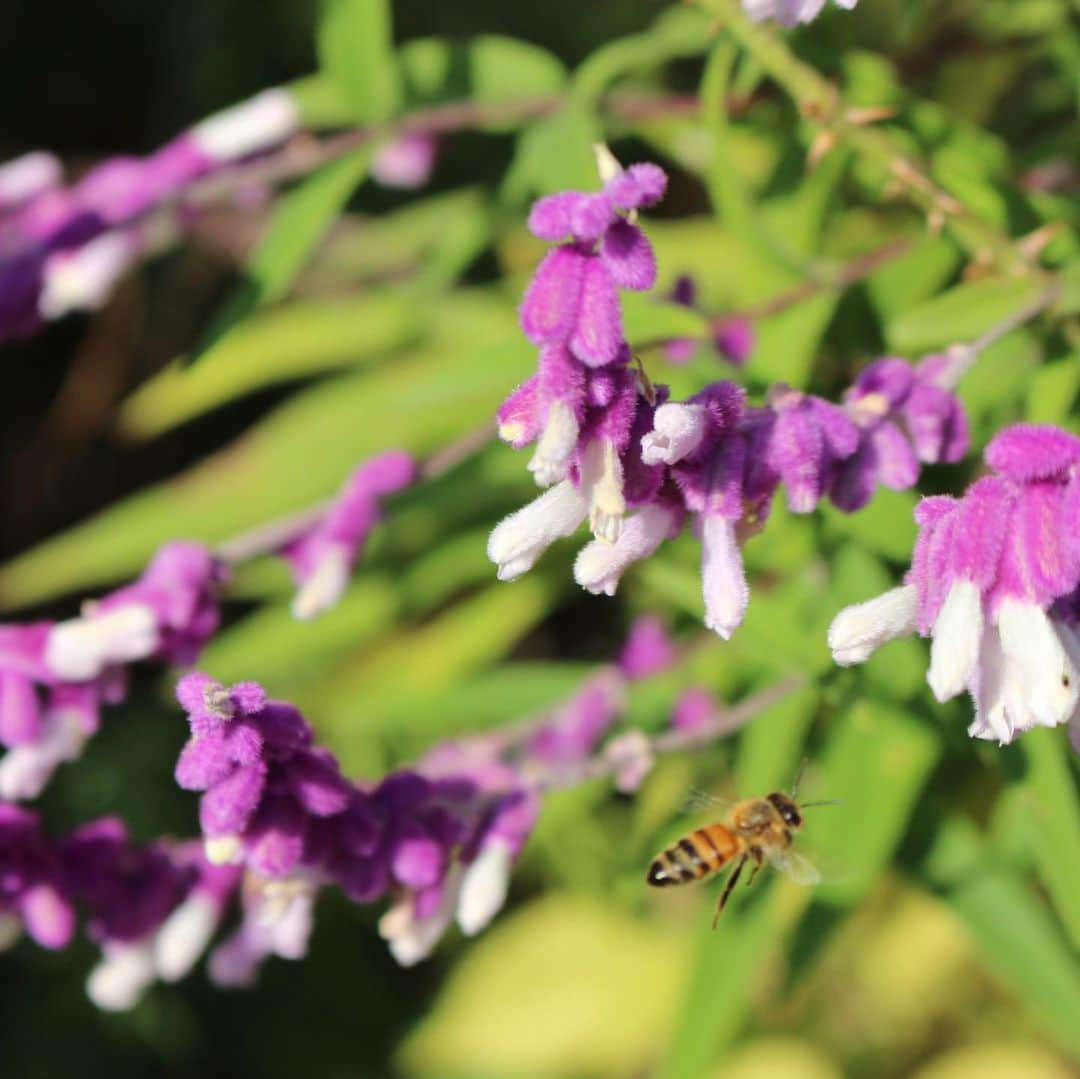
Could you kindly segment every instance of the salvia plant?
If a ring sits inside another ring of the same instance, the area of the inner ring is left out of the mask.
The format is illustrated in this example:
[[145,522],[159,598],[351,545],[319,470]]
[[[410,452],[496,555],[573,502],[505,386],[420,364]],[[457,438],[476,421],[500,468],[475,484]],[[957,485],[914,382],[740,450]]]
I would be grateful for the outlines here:
[[[222,1038],[242,1068],[296,1071],[324,1025],[327,1067],[383,1075],[1065,1074],[1080,1048],[1080,225],[1073,154],[1080,44],[1068,1],[699,0],[653,7],[632,35],[603,42],[574,69],[524,39],[395,37],[386,0],[327,0],[317,22],[318,71],[223,109],[144,155],[110,156],[87,168],[33,148],[0,165],[0,333],[15,371],[32,347],[88,341],[75,350],[43,437],[62,443],[56,419],[88,410],[95,460],[116,465],[154,448],[179,445],[183,470],[133,492],[110,481],[23,527],[0,571],[0,938],[24,984],[43,990],[70,967],[45,964],[37,950],[72,950],[71,968],[103,1011],[175,1064],[220,1047],[219,1037],[249,1000],[307,1028],[287,1048],[269,1031]],[[651,855],[690,828],[684,807],[693,788],[750,798],[799,784],[799,797],[840,803],[806,822],[824,882],[811,889],[767,879],[737,896],[714,933],[709,898],[650,895],[643,886]],[[132,294],[182,303],[206,245],[231,250],[231,295],[170,344],[179,357],[89,390]],[[186,1046],[147,1017],[193,999],[200,967],[219,990],[205,1031]],[[1012,1044],[985,1057],[982,1043],[1005,1031]]]

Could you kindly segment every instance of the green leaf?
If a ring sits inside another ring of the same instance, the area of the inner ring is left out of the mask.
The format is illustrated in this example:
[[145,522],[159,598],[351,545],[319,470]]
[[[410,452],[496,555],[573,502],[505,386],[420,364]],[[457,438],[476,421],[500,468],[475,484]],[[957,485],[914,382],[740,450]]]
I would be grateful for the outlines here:
[[714,931],[712,927],[712,902],[701,912],[695,934],[694,961],[686,996],[680,1007],[670,1041],[660,1057],[655,1073],[657,1079],[694,1079],[709,1074],[709,1065],[733,1042],[751,1014],[757,986],[764,972],[763,958],[783,947],[785,938],[795,924],[807,900],[806,890],[782,881],[759,882],[749,900],[735,895]]
[[823,810],[812,821],[813,844],[823,852],[827,869],[826,880],[816,889],[816,898],[832,905],[850,905],[863,897],[882,873],[903,833],[919,794],[941,752],[940,739],[934,731],[909,714],[883,702],[863,700],[834,720],[820,761],[822,774],[819,782],[822,796],[841,800],[841,807]]
[[945,893],[945,899],[964,922],[974,938],[983,961],[1006,984],[1030,1012],[1033,1018],[1070,1052],[1080,1054],[1080,1027],[1075,1020],[1080,1011],[1080,973],[1075,962],[1075,953],[1054,926],[1045,909],[1036,901],[1020,879],[1004,870],[987,870],[964,881]]
[[10,606],[39,601],[136,573],[161,543],[182,536],[213,542],[308,506],[336,491],[349,471],[368,456],[395,446],[421,455],[432,452],[489,420],[509,385],[521,380],[536,362],[531,346],[516,333],[501,344],[478,341],[400,358],[394,365],[330,379],[294,397],[221,453],[211,456],[181,476],[136,495],[31,550],[0,569],[0,603]]
[[1080,1011],[1080,975],[1074,953],[1043,905],[1034,898],[1021,875],[1000,866],[968,817],[956,814],[944,817],[922,862],[922,872],[941,890],[942,896],[966,925],[985,965],[1009,988],[1031,1017],[1069,1051],[1080,1054],[1080,1029],[1075,1020]]
[[399,77],[393,47],[392,6],[389,0],[323,0],[323,10],[317,29],[317,47],[322,68],[341,88],[342,95],[352,110],[354,120],[368,123],[386,120],[396,113],[400,99]]
[[955,273],[960,261],[960,253],[946,237],[920,234],[913,242],[909,251],[877,268],[865,280],[865,286],[879,315],[887,322],[937,295]]
[[828,502],[823,502],[820,511],[826,527],[826,535],[835,538],[846,537],[856,541],[865,548],[893,561],[903,564],[910,563],[917,532],[914,515],[917,498],[911,491],[898,492],[880,488],[868,505],[856,513],[844,513]]
[[283,693],[285,685],[322,677],[331,663],[345,653],[358,651],[390,629],[400,608],[400,598],[392,581],[388,577],[365,574],[354,582],[337,605],[323,616],[309,622],[300,622],[293,617],[288,603],[264,606],[217,635],[200,658],[200,667],[225,684],[243,680],[255,680],[273,685],[277,693]]
[[679,338],[706,338],[710,330],[709,320],[698,311],[673,303],[664,301],[651,294],[628,292],[621,297],[624,327],[627,341],[635,348]]
[[1018,807],[1025,817],[1039,875],[1058,913],[1075,949],[1080,950],[1080,807],[1067,755],[1072,755],[1061,730],[1040,730],[1029,731],[1019,740],[1030,769],[1022,785],[1023,796]]
[[1051,363],[1045,363],[1033,372],[1025,409],[1025,417],[1029,422],[1060,425],[1075,424],[1075,406],[1080,389],[1080,350]]
[[372,152],[369,148],[361,148],[328,165],[303,181],[292,191],[280,199],[265,233],[246,264],[244,281],[214,319],[199,351],[205,354],[236,324],[260,306],[283,298],[354,190],[367,174]]
[[1007,278],[990,278],[970,283],[962,284],[920,305],[897,314],[887,322],[885,332],[890,347],[902,353],[916,354],[970,340],[1007,318],[1018,313],[1037,298],[1046,286],[1038,280]]
[[423,625],[403,628],[384,637],[363,656],[350,660],[341,671],[318,688],[318,714],[321,731],[331,737],[347,762],[357,741],[367,741],[374,732],[421,739],[425,745],[440,737],[469,731],[474,718],[443,706],[452,689],[506,654],[553,609],[564,590],[536,572],[512,585],[498,582],[462,600]]
[[655,1054],[657,1044],[675,1011],[679,976],[690,942],[683,936],[640,923],[609,902],[554,894],[502,919],[472,945],[455,966],[432,1011],[406,1041],[399,1059],[407,1076],[436,1077],[451,1075],[522,1077],[586,1075],[602,1079],[642,1073]]
[[704,12],[689,8],[672,8],[662,13],[646,32],[624,37],[600,47],[578,67],[573,80],[574,93],[582,100],[593,101],[621,76],[647,72],[675,58],[703,54],[709,47],[709,18]]
[[600,136],[599,124],[591,110],[577,101],[571,101],[554,114],[533,122],[519,135],[517,152],[511,168],[504,181],[503,198],[511,204],[523,203],[533,195],[548,194],[567,189],[590,190],[600,186],[592,146]]
[[288,88],[297,104],[304,126],[317,129],[349,126],[354,120],[354,113],[339,82],[324,72],[316,72],[291,82]]
[[522,125],[519,119],[499,119],[497,109],[511,107],[515,102],[528,101],[542,105],[545,98],[554,98],[564,90],[567,79],[565,67],[553,54],[531,43],[498,35],[482,35],[463,42],[455,42],[433,37],[411,40],[401,48],[399,57],[406,96],[411,107],[429,106],[448,101],[467,101],[498,106],[477,125],[482,130],[496,132],[513,130]]
[[836,309],[838,297],[835,293],[824,292],[755,322],[756,342],[748,363],[748,369],[754,378],[763,382],[784,382],[796,388],[805,388],[809,382],[817,350]]
[[415,303],[403,292],[395,291],[336,299],[301,301],[251,317],[225,333],[193,367],[180,358],[138,389],[122,406],[118,424],[123,435],[140,440],[151,438],[238,397],[270,385],[369,360],[405,342],[422,330]]
[[755,797],[776,789],[790,791],[802,761],[806,736],[818,706],[819,692],[812,687],[807,687],[788,696],[754,719],[740,735],[735,774],[737,791],[741,797]]

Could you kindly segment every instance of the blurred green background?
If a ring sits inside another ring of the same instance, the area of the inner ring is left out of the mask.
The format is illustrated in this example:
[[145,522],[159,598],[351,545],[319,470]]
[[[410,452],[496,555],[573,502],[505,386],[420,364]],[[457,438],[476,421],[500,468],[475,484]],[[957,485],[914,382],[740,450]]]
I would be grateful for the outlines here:
[[[701,642],[696,542],[687,535],[627,577],[616,601],[583,595],[569,577],[574,544],[559,545],[522,581],[500,586],[483,552],[487,530],[532,494],[523,456],[491,444],[443,477],[398,499],[340,608],[312,625],[289,620],[287,574],[270,561],[245,567],[231,586],[228,624],[202,664],[220,679],[255,678],[298,702],[354,775],[377,775],[446,736],[508,722],[556,703],[617,650],[635,613],[659,612],[688,653],[677,669],[634,686],[625,724],[660,730],[681,688],[703,684],[730,699],[798,671],[809,685],[723,746],[664,762],[634,799],[598,783],[554,796],[515,876],[509,907],[478,941],[449,936],[430,963],[399,971],[374,932],[377,913],[323,895],[308,960],[269,962],[255,990],[213,991],[200,971],[181,986],[157,987],[130,1016],[98,1015],[81,992],[95,950],[84,942],[57,956],[21,944],[0,962],[0,1037],[5,1075],[414,1076],[423,1079],[752,1076],[1069,1076],[1080,1051],[1080,834],[1075,765],[1062,731],[1036,731],[1006,749],[967,740],[968,701],[937,706],[925,687],[926,644],[900,641],[856,671],[831,666],[824,631],[837,609],[895,584],[911,555],[915,493],[880,492],[866,512],[794,518],[780,508],[745,551],[754,590],[748,620],[731,643]],[[413,195],[366,182],[362,154],[304,182],[274,207],[214,209],[186,245],[125,281],[106,310],[0,350],[1,604],[10,611],[70,614],[78,598],[132,575],[165,538],[219,539],[330,494],[363,456],[396,445],[426,454],[482,424],[535,360],[515,327],[516,300],[542,248],[522,228],[529,199],[561,186],[590,184],[589,139],[603,134],[623,161],[654,157],[673,174],[669,199],[649,220],[665,291],[680,272],[695,274],[708,312],[767,310],[744,381],[754,394],[776,379],[836,397],[865,361],[887,350],[913,357],[974,336],[1030,299],[1034,284],[983,261],[961,230],[935,235],[874,161],[842,144],[808,175],[803,163],[816,129],[697,9],[655,1],[393,3],[395,54],[372,34],[316,28],[322,6],[310,0],[70,3],[9,0],[0,124],[2,156],[48,145],[77,169],[111,152],[146,152],[207,112],[324,66],[323,82],[302,84],[313,123],[361,122],[449,100],[554,102],[550,116],[447,136],[430,186]],[[1051,223],[1042,271],[1077,282],[1077,102],[1080,97],[1080,36],[1069,0],[865,0],[853,15],[834,12],[788,39],[795,52],[842,86],[847,102],[896,110],[886,129],[1002,246]],[[691,786],[756,793],[787,784],[807,756],[806,795],[844,801],[813,819],[805,837],[827,878],[814,892],[763,876],[710,932],[712,888],[648,895],[642,877],[653,852],[688,826],[678,809]],[[122,812],[139,838],[193,832],[196,806],[170,779],[185,732],[161,673],[145,672],[78,765],[61,771],[40,807],[56,832],[104,812]],[[963,384],[977,450],[1001,424],[1023,418],[1075,426],[1080,369],[1073,283],[1056,320],[1009,334]],[[652,341],[705,330],[701,316],[648,299],[627,305],[628,330],[651,375],[681,395],[729,373],[703,348],[688,368],[670,367]],[[923,492],[959,489],[978,467],[970,460],[924,473]],[[372,78],[342,95],[331,88],[360,53]],[[401,97],[379,100],[377,74],[400,75]],[[842,269],[883,250],[889,255],[863,276]]]

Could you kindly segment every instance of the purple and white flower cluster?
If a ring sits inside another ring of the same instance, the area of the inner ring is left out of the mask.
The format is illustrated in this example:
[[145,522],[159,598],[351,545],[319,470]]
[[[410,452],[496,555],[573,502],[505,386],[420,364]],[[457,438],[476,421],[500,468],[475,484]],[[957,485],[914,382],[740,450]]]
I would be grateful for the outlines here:
[[641,164],[616,173],[596,196],[569,192],[539,200],[529,224],[541,239],[572,238],[547,254],[527,292],[520,315],[524,332],[541,349],[538,373],[512,393],[499,412],[500,434],[515,447],[537,442],[529,469],[547,492],[500,523],[489,537],[488,552],[503,581],[527,572],[550,543],[572,534],[588,516],[595,538],[578,554],[573,575],[586,590],[613,595],[627,566],[652,555],[664,540],[677,535],[690,515],[701,538],[705,624],[727,640],[742,621],[749,597],[739,545],[762,526],[781,483],[793,513],[810,513],[825,495],[847,513],[865,507],[878,484],[901,491],[916,484],[921,462],[957,461],[967,452],[968,432],[963,410],[951,390],[959,359],[933,355],[914,367],[900,358],[879,359],[860,374],[841,406],[788,387],[774,386],[762,407],[749,405],[744,390],[729,380],[713,383],[684,403],[667,401],[667,390],[635,375],[619,317],[617,286],[647,289],[656,281],[655,259],[646,237],[628,217],[660,198],[666,182],[658,166]]
[[389,451],[367,461],[353,472],[335,500],[296,536],[292,536],[277,552],[290,563],[298,588],[293,604],[293,614],[297,619],[307,620],[325,612],[338,602],[346,589],[350,576],[372,530],[383,519],[381,500],[415,483],[419,473],[417,462],[408,454],[398,451]]
[[108,817],[82,826],[69,835],[54,840],[45,835],[36,813],[0,802],[0,942],[9,947],[23,931],[43,948],[64,949],[73,939],[80,909],[85,915],[88,935],[100,946],[102,957],[88,978],[87,991],[93,1001],[105,1010],[123,1010],[133,1006],[146,988],[156,980],[175,981],[186,975],[206,948],[241,880],[237,869],[215,867],[205,860],[197,843],[135,845],[120,820]]
[[77,759],[87,738],[98,730],[101,705],[118,703],[125,696],[128,664],[149,659],[169,664],[190,665],[220,624],[219,587],[224,578],[224,567],[206,547],[185,541],[163,546],[137,581],[85,605],[81,617],[65,621],[0,626],[0,741],[8,750],[0,761],[0,798],[17,801],[37,797],[61,763]]
[[[717,358],[737,368],[742,368],[753,351],[755,336],[752,320],[741,316],[730,316],[713,319],[711,329],[711,346]],[[683,274],[677,278],[668,298],[679,306],[695,309],[697,305],[697,284],[691,276]],[[679,338],[665,343],[664,356],[671,364],[682,365],[690,361],[698,349],[698,341],[692,338]]]
[[279,146],[299,129],[299,113],[291,93],[281,89],[265,91],[250,100],[204,120],[147,157],[115,157],[98,165],[65,187],[60,164],[50,153],[33,152],[0,166],[0,340],[33,333],[42,323],[76,310],[101,308],[116,283],[136,262],[168,245],[190,222],[191,210],[183,205],[183,195],[191,183]]
[[917,631],[932,640],[928,683],[941,702],[967,691],[976,705],[970,735],[1006,744],[1031,727],[1068,723],[1074,742],[1080,747],[1080,438],[1050,426],[1018,425],[1003,430],[988,445],[984,457],[991,473],[975,481],[960,498],[938,496],[922,499],[916,511],[919,534],[905,585],[839,613],[828,637],[837,663],[848,665],[865,661],[882,643]]
[[[247,873],[244,924],[211,961],[216,978],[235,985],[248,982],[264,955],[302,955],[314,898],[321,886],[336,885],[355,902],[371,903],[389,895],[392,904],[379,925],[397,961],[408,966],[428,956],[454,918],[468,935],[481,931],[503,904],[512,866],[534,826],[541,802],[532,780],[551,766],[568,766],[588,756],[617,718],[622,683],[615,671],[605,671],[588,682],[560,711],[512,737],[496,734],[441,744],[410,769],[393,773],[373,784],[353,783],[343,777],[333,755],[315,746],[311,727],[291,704],[268,700],[260,685],[242,684],[226,689],[202,673],[189,675],[178,684],[178,696],[189,715],[192,734],[177,763],[176,776],[181,787],[202,792],[200,817],[207,859],[213,864],[241,866]],[[283,918],[289,928],[284,952],[272,927]]]
[[[19,801],[37,798],[59,765],[79,758],[86,739],[98,731],[101,706],[120,703],[126,693],[128,665],[146,660],[184,668],[193,665],[221,622],[221,588],[228,574],[228,558],[194,542],[176,541],[161,548],[138,580],[84,605],[80,617],[64,621],[0,625],[0,744],[8,750],[0,760],[0,799]],[[335,500],[270,542],[268,548],[289,562],[299,587],[292,607],[297,618],[312,618],[333,606],[341,597],[372,530],[383,518],[383,499],[416,481],[418,465],[409,455],[392,450],[369,460],[354,471]]]

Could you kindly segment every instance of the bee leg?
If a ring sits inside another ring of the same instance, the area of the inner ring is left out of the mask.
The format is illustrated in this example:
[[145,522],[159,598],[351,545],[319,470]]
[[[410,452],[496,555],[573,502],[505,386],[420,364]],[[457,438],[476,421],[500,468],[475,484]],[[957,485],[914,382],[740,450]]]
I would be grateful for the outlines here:
[[738,880],[743,867],[746,861],[745,854],[739,861],[727,883],[717,905],[713,920],[712,926],[715,930],[719,918],[726,904],[728,899]]
[[747,887],[752,885],[764,862],[764,858],[759,848],[752,848],[750,853],[754,860],[754,865],[747,881]]

